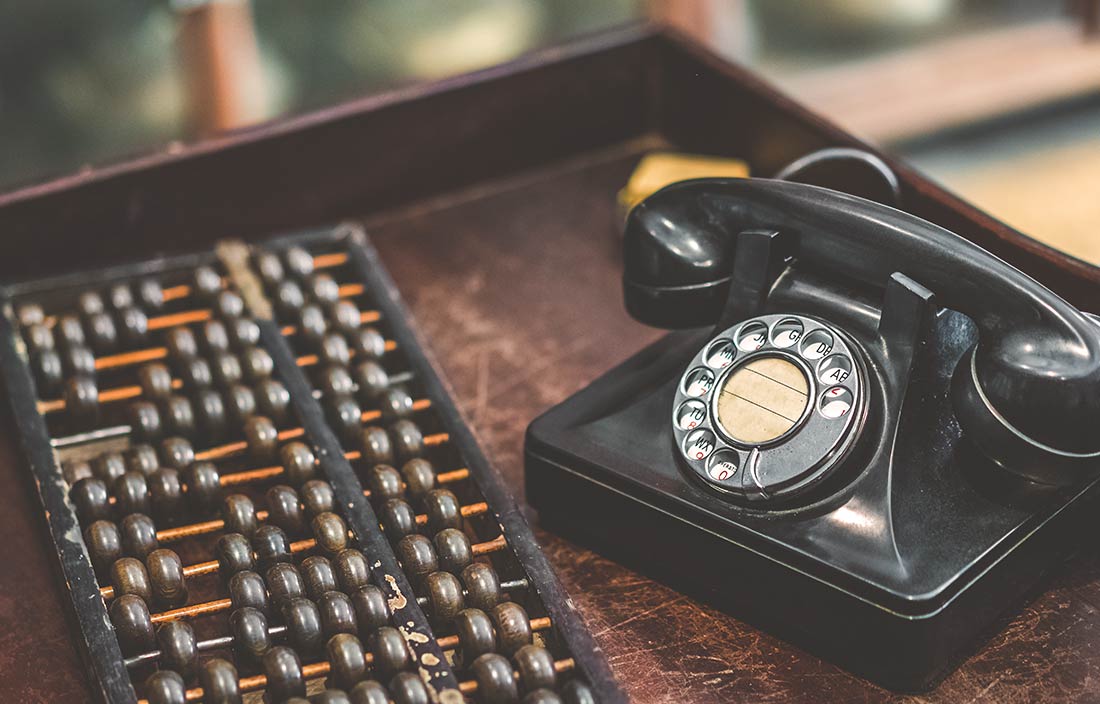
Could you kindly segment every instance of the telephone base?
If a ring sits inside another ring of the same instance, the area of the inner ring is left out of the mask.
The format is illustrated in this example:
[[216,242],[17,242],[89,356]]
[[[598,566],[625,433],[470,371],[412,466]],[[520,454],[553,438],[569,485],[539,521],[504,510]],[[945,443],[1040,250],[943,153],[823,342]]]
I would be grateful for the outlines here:
[[[707,337],[707,331],[673,333],[642,351],[534,421],[528,429],[525,452],[527,497],[543,526],[895,691],[916,692],[930,690],[1041,586],[1043,576],[1072,552],[1096,503],[1099,481],[1069,490],[1010,485],[971,449],[950,417],[939,426],[920,429],[881,477],[862,475],[809,504],[766,510],[718,496],[687,475],[674,460],[668,419],[675,377]],[[927,389],[928,404],[946,396],[942,388]],[[942,412],[929,412],[927,418],[944,417]]]

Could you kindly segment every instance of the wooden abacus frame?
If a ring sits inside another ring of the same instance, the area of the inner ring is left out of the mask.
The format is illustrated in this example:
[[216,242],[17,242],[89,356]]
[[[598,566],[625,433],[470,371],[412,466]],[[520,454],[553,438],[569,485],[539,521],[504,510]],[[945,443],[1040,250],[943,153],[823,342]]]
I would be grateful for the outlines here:
[[[5,313],[0,318],[0,367],[32,477],[57,554],[57,561],[70,598],[72,620],[79,631],[79,647],[97,698],[112,704],[137,702],[137,697],[111,624],[54,448],[43,416],[39,411],[35,384],[14,317],[15,301],[31,297],[54,298],[54,291],[187,269],[217,261],[212,253],[158,259],[120,267],[32,281],[7,287],[0,294]],[[431,402],[431,407],[495,517],[527,581],[544,606],[557,637],[573,657],[574,667],[601,702],[625,701],[591,635],[585,630],[516,504],[485,457],[450,396],[412,324],[398,292],[364,233],[353,225],[260,241],[259,246],[332,245],[347,249],[349,267],[379,313],[408,366]],[[273,358],[276,374],[285,385],[306,441],[317,449],[320,473],[331,485],[341,512],[362,550],[371,557],[372,577],[394,605],[392,623],[422,636],[408,639],[419,664],[439,692],[462,690],[384,534],[354,469],[350,465],[279,325],[256,317],[261,331],[260,344]]]

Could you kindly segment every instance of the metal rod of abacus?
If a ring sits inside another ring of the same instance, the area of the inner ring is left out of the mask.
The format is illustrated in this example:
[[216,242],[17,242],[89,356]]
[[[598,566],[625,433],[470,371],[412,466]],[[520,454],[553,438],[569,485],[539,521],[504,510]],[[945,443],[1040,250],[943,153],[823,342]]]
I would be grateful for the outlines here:
[[[224,529],[224,521],[220,519],[183,527],[186,531],[185,536],[190,537],[215,532]],[[216,560],[212,560],[183,567],[183,575],[186,578],[219,572],[219,564]],[[486,514],[489,509],[488,504],[483,502],[460,506],[460,512],[463,518],[475,517]],[[295,542],[290,545],[291,553],[295,553],[310,549],[315,545],[315,541],[310,539]],[[108,585],[100,588],[100,594],[106,601],[114,598],[114,588]],[[416,525],[425,525],[428,521],[428,515],[419,513],[415,518]],[[256,511],[256,521],[264,522],[269,515],[267,511]],[[157,532],[158,544],[164,532]]]

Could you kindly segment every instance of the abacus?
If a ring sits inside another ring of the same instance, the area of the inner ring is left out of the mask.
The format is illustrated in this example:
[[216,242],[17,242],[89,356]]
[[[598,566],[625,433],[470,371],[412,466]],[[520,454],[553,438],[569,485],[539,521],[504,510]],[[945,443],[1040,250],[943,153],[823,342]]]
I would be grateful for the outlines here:
[[72,615],[96,694],[104,701],[158,704],[249,701],[330,703],[515,702],[538,704],[622,701],[622,695],[539,550],[522,515],[479,449],[417,338],[397,293],[365,235],[354,225],[251,244],[224,241],[211,252],[14,285],[6,289],[0,355],[11,404],[73,606]]

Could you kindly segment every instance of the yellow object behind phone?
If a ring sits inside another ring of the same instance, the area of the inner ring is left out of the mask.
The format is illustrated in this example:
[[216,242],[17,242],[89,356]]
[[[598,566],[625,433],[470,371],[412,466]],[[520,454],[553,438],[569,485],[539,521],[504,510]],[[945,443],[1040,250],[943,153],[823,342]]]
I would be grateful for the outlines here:
[[651,194],[672,183],[695,178],[724,177],[749,177],[749,167],[744,161],[729,158],[670,152],[651,152],[642,158],[631,175],[626,185],[618,194],[618,204],[624,220],[631,208]]

